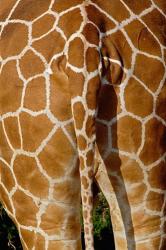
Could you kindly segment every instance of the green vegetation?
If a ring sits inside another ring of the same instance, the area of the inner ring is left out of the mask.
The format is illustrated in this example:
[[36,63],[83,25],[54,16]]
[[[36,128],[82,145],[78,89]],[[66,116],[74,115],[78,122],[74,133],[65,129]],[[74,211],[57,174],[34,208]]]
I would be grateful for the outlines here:
[[[113,240],[112,230],[109,212],[109,209],[106,201],[102,193],[99,193],[96,200],[97,200],[94,211],[93,217],[94,227],[95,249],[96,250],[112,250],[114,249]],[[0,249],[7,250],[22,250],[21,244],[19,239],[17,230],[16,228],[10,219],[5,212],[1,205],[0,206]],[[83,232],[82,234],[82,239],[83,237]]]

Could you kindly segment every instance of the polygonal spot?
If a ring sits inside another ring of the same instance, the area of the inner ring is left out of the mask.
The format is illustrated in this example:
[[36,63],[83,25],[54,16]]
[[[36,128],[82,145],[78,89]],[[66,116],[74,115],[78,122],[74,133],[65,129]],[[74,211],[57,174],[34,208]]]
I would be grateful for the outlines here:
[[68,59],[70,64],[74,65],[76,67],[80,68],[84,66],[84,45],[81,39],[80,38],[76,38],[70,42],[69,47],[68,55],[69,57]]

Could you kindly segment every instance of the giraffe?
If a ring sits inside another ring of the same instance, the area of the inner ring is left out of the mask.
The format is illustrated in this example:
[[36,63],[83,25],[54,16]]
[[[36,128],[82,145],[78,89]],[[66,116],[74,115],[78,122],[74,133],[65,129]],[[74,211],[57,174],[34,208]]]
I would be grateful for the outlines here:
[[[164,138],[166,129],[165,114],[165,78],[166,74],[165,57],[165,28],[166,6],[163,0],[132,1],[128,0],[107,1],[95,0],[88,1],[78,0],[29,0],[3,0],[0,18],[1,26],[1,67],[0,98],[1,136],[0,149],[1,187],[0,194],[4,207],[17,226],[24,249],[60,249],[81,249],[79,208],[81,191],[84,222],[86,249],[93,250],[92,199],[92,184],[94,173],[97,182],[108,201],[113,224],[116,250],[159,250],[165,250],[165,225],[166,189],[164,180],[165,170],[165,145]],[[93,168],[94,162],[95,154],[95,174]],[[80,165],[80,178],[78,167]]]

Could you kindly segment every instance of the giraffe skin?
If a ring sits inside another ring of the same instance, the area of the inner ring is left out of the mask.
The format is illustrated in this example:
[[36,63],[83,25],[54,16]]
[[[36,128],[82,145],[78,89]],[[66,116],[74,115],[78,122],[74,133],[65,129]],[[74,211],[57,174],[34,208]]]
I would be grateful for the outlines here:
[[[93,250],[93,226],[91,222],[92,210],[92,193],[91,189],[93,178],[94,145],[95,139],[98,149],[96,155],[96,180],[108,201],[113,224],[116,250],[165,250],[165,197],[166,193],[165,174],[165,141],[166,121],[165,100],[166,96],[165,85],[166,68],[165,63],[165,30],[166,6],[163,0],[130,1],[126,0],[108,1],[57,0],[53,1],[35,0],[9,1],[3,0],[0,17],[1,27],[1,67],[0,98],[1,134],[0,149],[1,187],[0,194],[4,207],[17,226],[24,249],[58,250],[81,249],[79,208],[80,202],[80,190],[82,198],[86,248]],[[95,134],[95,118],[97,114],[96,129]],[[81,177],[79,177],[79,164]]]

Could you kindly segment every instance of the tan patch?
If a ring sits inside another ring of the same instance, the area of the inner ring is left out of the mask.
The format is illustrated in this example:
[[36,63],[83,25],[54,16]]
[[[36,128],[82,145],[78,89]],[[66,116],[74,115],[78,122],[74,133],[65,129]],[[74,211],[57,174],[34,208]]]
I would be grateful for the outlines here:
[[46,14],[33,23],[32,28],[32,37],[35,38],[43,35],[47,33],[53,26],[55,21],[55,17],[49,14]]
[[11,19],[20,19],[30,21],[41,15],[43,13],[47,11],[49,7],[51,0],[46,1],[40,0],[29,0],[27,1],[20,1],[11,17]]
[[19,224],[27,226],[32,226],[36,227],[37,226],[36,215],[37,211],[38,213],[38,209],[34,202],[32,198],[28,196],[23,192],[19,190],[17,190],[12,197],[12,198],[16,213],[16,219],[17,219]]
[[157,37],[162,45],[165,46],[166,42],[165,36],[166,28],[166,19],[156,8],[149,13],[141,18],[143,19],[141,20],[145,21],[145,22],[154,35]]
[[37,237],[36,244],[35,245],[36,249],[45,250],[45,238],[38,233],[37,234],[36,239]]
[[10,163],[12,156],[13,152],[9,146],[5,136],[4,131],[2,126],[2,122],[0,122],[0,157],[1,157],[7,161],[9,163]]
[[95,0],[91,1],[94,2],[96,4],[107,13],[117,21],[121,22],[122,21],[128,18],[129,18],[130,15],[127,9],[121,2],[120,0],[115,0],[117,1],[111,0],[107,1],[99,0]]
[[68,59],[70,64],[71,64],[79,68],[83,67],[84,65],[84,45],[81,39],[80,38],[76,38],[70,42],[69,47],[68,55],[69,57]]
[[[25,156],[21,155],[16,157],[13,168],[15,175],[19,185],[26,190],[27,190],[34,195],[39,197],[42,198],[47,197],[48,195],[49,187],[49,183],[48,181],[40,171],[34,158],[32,158]],[[25,174],[26,172],[26,176]]]
[[79,29],[83,20],[83,17],[81,16],[80,9],[76,9],[72,10],[66,13],[60,17],[58,25],[59,26],[61,30],[63,30],[64,33],[67,38],[69,38],[72,34],[76,33]]
[[85,110],[83,104],[79,102],[78,102],[73,105],[73,109],[74,117],[76,121],[76,125],[77,129],[81,129],[83,125],[85,114]]
[[24,102],[24,107],[34,111],[38,111],[44,109],[46,105],[46,94],[45,78],[41,77],[38,77],[29,82],[26,89],[25,93]]
[[44,65],[42,61],[33,51],[29,50],[28,50],[20,60],[20,67],[21,71],[25,78],[29,78],[37,74],[43,73],[44,69],[45,69]]
[[136,236],[137,234],[137,237],[144,237],[148,234],[149,235],[153,233],[155,233],[159,230],[160,230],[161,219],[160,216],[157,216],[147,215],[143,209],[139,209],[138,211],[132,214],[133,219],[134,231]]
[[40,53],[44,56],[47,61],[48,62],[49,62],[53,55],[58,53],[62,52],[64,48],[65,42],[63,38],[60,33],[54,30],[55,31],[50,32],[50,33],[39,40],[34,42],[33,45],[34,48]]
[[166,170],[165,172],[166,168],[166,164],[163,160],[162,162],[154,167],[149,171],[148,178],[149,184],[150,184],[152,188],[163,189],[161,190],[166,190]]
[[88,182],[87,177],[83,176],[81,178],[82,184],[85,190],[86,189],[89,187],[89,183]]
[[127,110],[132,113],[141,117],[144,117],[151,114],[153,110],[153,98],[151,94],[137,81],[133,78],[129,78],[131,79],[129,80],[126,88],[125,89],[124,97],[125,99],[125,105]]
[[156,56],[161,56],[161,49],[159,44],[152,34],[149,31],[139,20],[135,20],[129,24],[126,27],[125,25],[125,30],[126,30],[135,47],[140,50]]
[[84,137],[81,135],[79,135],[78,140],[78,146],[80,150],[85,150],[86,146],[87,146],[87,142],[85,138],[86,137]]
[[139,14],[143,11],[151,6],[151,4],[150,0],[141,0],[134,2],[136,1],[127,0],[123,0],[124,4],[125,2],[126,4],[134,13]]
[[76,153],[73,148],[68,139],[62,131],[61,129],[58,129],[51,139],[44,148],[42,152],[39,154],[39,158],[41,163],[47,174],[53,178],[59,178],[65,176],[66,171],[71,167],[73,163],[74,157]]
[[18,122],[18,118],[16,117],[9,117],[5,119],[4,118],[4,123],[6,132],[12,146],[16,149],[20,148],[21,143],[20,138],[19,131]]
[[87,152],[86,159],[87,157],[86,162],[87,166],[92,166],[92,165],[94,158],[94,152],[91,150]]
[[80,187],[79,178],[78,180],[74,180],[70,181],[71,180],[64,181],[60,183],[55,184],[53,195],[55,200],[58,200],[60,202],[70,204],[77,204],[79,202],[80,194]]
[[141,123],[133,118],[129,117],[130,116],[126,116],[121,118],[120,118],[117,123],[115,123],[112,127],[112,142],[113,148],[116,148],[124,151],[134,153],[132,152],[137,152],[141,142]]
[[[5,208],[6,209],[10,211],[12,214],[13,212],[12,205],[9,198],[9,194],[5,191],[7,190],[4,190],[3,185],[2,187],[0,182],[0,200]],[[1,165],[1,161],[0,163]]]
[[27,44],[28,40],[28,29],[24,24],[18,23],[8,23],[4,28],[2,33],[0,42],[1,54],[2,58],[6,58],[10,56],[15,56],[21,53],[21,52]]
[[61,233],[62,228],[65,221],[65,218],[67,214],[68,213],[67,208],[62,207],[55,204],[52,204],[48,205],[45,212],[41,217],[41,221],[40,228],[45,231],[48,235],[60,235]]
[[88,7],[87,5],[86,12],[87,10],[88,19],[93,23],[99,28],[101,32],[106,32],[106,31],[114,28],[115,26],[114,22],[105,15],[102,13],[95,7],[91,5],[89,5]]
[[31,152],[36,150],[40,145],[42,142],[48,135],[53,127],[52,123],[50,121],[47,117],[46,115],[39,115],[35,117],[34,117],[24,112],[20,114],[20,121],[22,132],[23,142],[23,146],[24,150],[31,151]]
[[166,103],[166,81],[162,89],[161,90],[160,94],[158,96],[156,104],[156,114],[158,115],[166,121],[166,109],[165,111]]
[[[76,212],[75,212],[69,216],[67,220],[67,224],[69,228],[69,230],[66,230],[65,235],[66,237],[71,239],[72,238],[74,237],[75,239],[79,239],[80,237],[81,230],[80,225],[81,227],[80,223],[80,219],[79,216],[76,216]],[[81,249],[81,245],[80,248],[78,248],[78,244],[76,249],[80,250]]]
[[147,56],[141,55],[137,55],[135,66],[134,73],[140,80],[144,82],[145,85],[154,92],[155,91],[156,91],[159,86],[160,82],[162,79],[164,75],[164,69],[163,64],[159,61],[155,59],[146,57]]
[[92,72],[96,70],[97,70],[99,63],[99,55],[98,51],[94,48],[88,48],[86,54],[86,65],[88,72]]
[[164,201],[164,194],[157,193],[152,191],[150,191],[147,197],[146,203],[146,207],[151,210],[156,211],[161,211],[162,209],[162,208]]
[[101,155],[107,150],[108,144],[108,130],[107,126],[101,123],[97,122],[96,125],[96,135],[97,145],[101,154]]
[[[136,161],[124,156],[122,157],[121,158],[121,169],[122,175],[124,179],[125,182],[128,182],[132,184],[137,183],[141,183],[144,177],[143,171],[142,170],[138,163]],[[137,192],[133,192],[134,194]]]
[[0,180],[4,185],[8,191],[9,193],[15,185],[15,182],[11,171],[9,167],[7,167],[1,160],[0,163]]
[[0,115],[1,115],[8,112],[14,112],[19,108],[21,101],[22,90],[23,84],[21,80],[19,78],[16,68],[16,62],[14,61],[10,61],[12,62],[8,62],[3,68],[2,72],[0,76]]
[[78,5],[82,3],[84,1],[82,0],[74,0],[70,1],[66,0],[63,0],[63,2],[60,0],[56,0],[54,4],[53,5],[52,10],[56,11],[57,12],[61,12],[70,8]]
[[84,26],[83,35],[84,35],[86,40],[90,43],[92,44],[99,45],[99,33],[97,29],[93,24],[89,23],[87,24],[86,24],[85,28]]
[[87,104],[89,109],[96,109],[97,101],[97,99],[99,91],[100,85],[100,81],[99,76],[97,76],[93,78],[88,82],[87,94],[86,95]]
[[144,146],[140,154],[140,158],[143,162],[146,165],[150,164],[157,160],[165,153],[166,149],[166,143],[165,139],[166,131],[166,127],[160,122],[157,119],[153,118],[146,123],[145,128],[145,141]]
[[144,199],[145,195],[145,193],[147,189],[146,185],[142,183],[138,184],[138,185],[134,187],[128,188],[127,193],[128,198],[129,202],[133,205],[142,203]]

